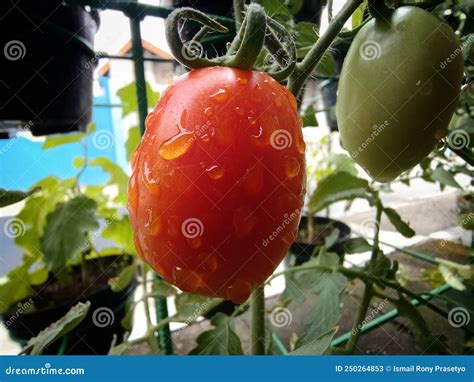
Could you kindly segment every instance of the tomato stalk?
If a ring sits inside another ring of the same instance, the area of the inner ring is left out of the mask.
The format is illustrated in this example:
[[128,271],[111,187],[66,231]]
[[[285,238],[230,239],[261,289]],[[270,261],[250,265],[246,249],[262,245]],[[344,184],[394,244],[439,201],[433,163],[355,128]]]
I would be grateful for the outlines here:
[[141,265],[141,271],[143,291],[144,297],[143,301],[145,310],[145,315],[147,327],[146,337],[148,342],[154,353],[159,353],[159,348],[156,340],[155,333],[151,320],[150,308],[148,299],[147,294],[148,294],[147,285],[147,271],[146,266],[143,262]]
[[371,16],[379,20],[385,20],[392,14],[394,10],[386,5],[385,0],[369,0],[367,6],[368,9]]
[[264,285],[254,291],[251,296],[251,350],[253,355],[265,355],[265,306]]
[[[352,354],[356,347],[361,332],[360,327],[365,318],[366,313],[373,295],[374,287],[374,283],[367,281],[357,315],[352,328],[351,334],[347,346],[348,353]],[[380,251],[379,244],[379,239],[381,219],[383,208],[383,206],[377,195],[375,224],[375,228],[371,258],[368,267],[368,272],[371,273],[375,268]]]
[[333,18],[325,33],[321,36],[302,61],[296,65],[295,69],[289,78],[288,85],[289,90],[298,98],[298,96],[306,81],[311,75],[314,69],[321,59],[326,51],[334,41],[346,22],[357,9],[364,0],[349,0],[344,6],[339,13],[335,16]]

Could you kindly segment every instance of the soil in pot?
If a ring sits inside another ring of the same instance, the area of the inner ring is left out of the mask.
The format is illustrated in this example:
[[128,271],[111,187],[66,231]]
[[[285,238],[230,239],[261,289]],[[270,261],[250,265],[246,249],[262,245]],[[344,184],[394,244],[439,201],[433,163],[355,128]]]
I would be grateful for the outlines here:
[[313,253],[317,252],[317,248],[322,246],[325,242],[325,239],[332,233],[334,229],[338,229],[338,238],[335,242],[329,249],[329,251],[337,253],[340,257],[342,263],[344,255],[344,243],[350,238],[351,230],[347,225],[339,221],[324,217],[315,216],[313,219],[313,231],[312,238],[309,240],[308,225],[308,216],[302,216],[299,226],[297,240],[290,246],[289,253],[285,260],[286,264],[291,266],[300,265],[308,261],[313,255]]
[[117,335],[117,343],[122,342],[126,330],[122,327],[121,322],[133,300],[133,295],[137,282],[135,277],[124,291],[113,293],[108,284],[110,278],[118,275],[123,268],[131,263],[131,257],[125,256],[109,256],[87,261],[87,278],[85,282],[81,277],[80,267],[75,267],[71,273],[71,280],[66,284],[62,284],[52,276],[45,284],[34,288],[35,294],[26,300],[33,301],[34,309],[16,316],[5,315],[1,318],[5,323],[11,338],[22,345],[26,344],[29,339],[66,314],[70,308],[79,302],[90,301],[91,305],[87,316],[81,324],[62,339],[47,347],[43,354],[69,354],[84,355],[107,354],[114,335]]

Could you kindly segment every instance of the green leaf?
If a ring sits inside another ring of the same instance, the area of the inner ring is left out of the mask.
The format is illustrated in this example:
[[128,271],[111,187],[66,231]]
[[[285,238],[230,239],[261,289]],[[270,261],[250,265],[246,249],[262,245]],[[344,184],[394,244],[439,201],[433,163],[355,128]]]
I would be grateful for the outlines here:
[[126,289],[133,279],[136,273],[136,269],[137,267],[134,261],[132,264],[122,269],[119,275],[108,280],[108,284],[113,292],[119,292]]
[[219,303],[223,301],[222,299],[215,299],[208,297],[190,294],[191,293],[180,293],[175,299],[176,313],[174,317],[174,321],[178,321],[185,322],[188,324],[195,322],[199,317],[203,316],[212,309]]
[[333,328],[322,334],[316,339],[304,345],[289,353],[289,355],[295,356],[296,355],[321,355],[325,353],[329,348],[331,344],[333,338],[336,333],[338,328]]
[[161,297],[166,297],[170,296],[178,294],[177,293],[177,289],[167,283],[163,280],[153,280],[152,289],[153,294],[155,294]]
[[336,73],[336,63],[334,59],[329,53],[325,53],[322,57],[320,61],[318,63],[315,69],[316,72],[321,76],[323,76],[329,78],[334,77]]
[[304,0],[286,0],[286,3],[289,10],[293,15],[297,14],[302,8],[304,4]]
[[123,252],[130,254],[134,254],[136,253],[133,236],[133,231],[129,219],[129,215],[125,215],[120,218],[118,218],[115,216],[105,218],[106,225],[102,231],[102,237],[104,238],[113,240],[116,245],[123,248]]
[[35,337],[31,338],[26,347],[25,351],[31,355],[40,355],[45,348],[78,326],[83,321],[87,314],[90,307],[90,302],[88,301],[85,303],[79,303],[70,309],[66,315],[43,330]]
[[265,11],[269,16],[277,19],[277,21],[286,21],[291,20],[293,16],[288,8],[282,0],[259,0],[259,4],[265,9]]
[[337,241],[339,238],[340,231],[336,228],[334,228],[330,233],[330,234],[325,237],[325,240],[324,247],[327,249],[331,248]]
[[303,125],[303,127],[317,127],[318,125],[317,118],[316,120],[315,110],[313,106],[314,105],[309,105],[305,110],[302,117]]
[[80,141],[86,137],[86,135],[82,133],[69,133],[67,134],[49,135],[44,141],[42,147],[44,149],[48,149],[63,145],[65,144],[76,143]]
[[462,188],[451,173],[440,166],[439,166],[432,172],[431,176],[432,180],[433,180],[439,183],[443,186],[449,186],[461,189]]
[[317,31],[318,27],[316,24],[308,22],[298,22],[294,28],[295,42],[297,50],[297,58],[301,59],[306,56],[306,55],[319,38]]
[[101,167],[103,171],[108,172],[110,176],[108,183],[108,185],[113,185],[117,187],[118,191],[117,195],[114,199],[115,202],[126,206],[127,200],[127,194],[128,182],[129,178],[122,168],[118,165],[105,157],[97,157],[89,161],[90,165],[94,167],[97,166]]
[[73,158],[73,166],[77,169],[82,168],[84,165],[86,160],[85,157],[80,156],[78,157]]
[[3,207],[14,204],[23,200],[34,193],[35,192],[39,190],[39,188],[34,188],[30,191],[26,192],[20,191],[11,191],[0,188],[0,208]]
[[341,154],[331,153],[324,158],[321,162],[323,164],[327,164],[330,169],[334,172],[342,171],[348,173],[353,176],[357,178],[358,171],[352,158],[345,154]]
[[35,260],[33,257],[28,256],[24,259],[23,263],[9,271],[5,278],[0,279],[0,314],[4,314],[17,302],[21,301],[27,297],[32,295],[33,291],[29,282],[29,270]]
[[367,4],[367,1],[364,1],[356,10],[353,14],[351,20],[352,25],[352,29],[354,29],[358,27],[362,22],[363,20],[363,16],[365,8]]
[[133,153],[137,147],[141,139],[140,130],[139,126],[135,126],[130,128],[129,127],[128,136],[125,146],[126,146],[126,152],[127,160],[130,161]]
[[317,188],[310,198],[309,205],[310,211],[313,213],[317,212],[327,207],[332,203],[343,200],[350,200],[356,198],[364,198],[369,200],[370,196],[368,193],[369,184],[366,180],[352,176],[351,174],[341,171],[330,175],[322,179],[319,183]]
[[[121,88],[117,91],[117,95],[120,99],[122,106],[122,116],[124,117],[138,110],[137,101],[136,87],[136,83],[133,82]],[[154,91],[149,83],[146,83],[146,88],[147,100],[148,108],[153,108],[158,100],[160,95],[159,93]]]
[[396,229],[404,236],[409,238],[414,236],[415,235],[415,231],[409,226],[409,224],[403,221],[397,211],[391,208],[383,208],[383,212],[385,213],[389,220]]
[[355,238],[349,239],[345,242],[344,246],[346,254],[353,254],[366,252],[372,250],[372,247],[366,239],[359,237],[360,238]]
[[233,319],[221,313],[217,313],[211,320],[211,323],[215,328],[200,334],[197,339],[197,345],[190,353],[190,355],[244,355],[239,338],[233,328]]
[[97,205],[95,201],[83,195],[80,195],[64,203],[59,203],[53,212],[48,215],[44,232],[40,240],[40,248],[44,256],[48,269],[55,273],[61,270],[68,262],[76,259],[77,255],[86,249],[88,241],[87,233],[100,227],[95,214]]
[[[297,341],[297,347],[303,346],[315,341],[322,335],[336,326],[340,316],[340,310],[341,295],[347,284],[347,278],[339,272],[315,270],[310,270],[297,279],[304,288],[306,283],[312,292],[320,296],[312,307],[305,321],[306,330],[304,335]],[[305,264],[310,265],[312,261],[317,265],[332,267],[339,265],[339,255],[332,253],[327,253],[321,252],[316,259],[311,261]]]

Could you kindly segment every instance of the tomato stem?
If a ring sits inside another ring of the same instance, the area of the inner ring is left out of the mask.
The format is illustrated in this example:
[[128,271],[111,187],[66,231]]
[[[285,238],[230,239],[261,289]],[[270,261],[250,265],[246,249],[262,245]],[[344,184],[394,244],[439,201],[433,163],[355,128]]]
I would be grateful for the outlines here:
[[[351,334],[347,346],[347,352],[350,354],[354,353],[361,331],[361,326],[364,319],[371,300],[373,296],[374,284],[373,282],[367,282],[364,291],[357,315],[352,328]],[[375,229],[372,250],[372,252],[367,271],[371,273],[375,268],[380,251],[379,244],[379,239],[381,219],[383,209],[383,205],[376,194],[377,200],[376,206]]]
[[321,59],[326,51],[334,41],[338,34],[342,29],[345,23],[357,9],[364,0],[349,0],[344,6],[338,14],[334,16],[326,32],[321,36],[302,61],[296,65],[295,69],[289,78],[288,87],[297,98],[306,81],[311,75],[314,69]]
[[235,22],[237,31],[241,26],[242,22],[244,18],[245,9],[244,8],[244,0],[233,0],[233,5]]
[[252,293],[251,298],[251,350],[253,355],[265,355],[265,306],[264,287],[262,286],[257,289]]
[[369,0],[368,3],[367,7],[371,16],[377,19],[382,20],[387,20],[394,10],[386,5],[385,0]]

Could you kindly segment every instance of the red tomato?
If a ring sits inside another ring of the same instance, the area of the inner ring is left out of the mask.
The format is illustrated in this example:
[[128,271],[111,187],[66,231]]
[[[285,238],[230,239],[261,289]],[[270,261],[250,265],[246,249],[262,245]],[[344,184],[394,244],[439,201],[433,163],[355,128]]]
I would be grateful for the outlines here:
[[133,173],[129,185],[129,207],[138,253],[160,275],[168,282],[187,292],[228,299],[241,303],[272,274],[285,255],[296,234],[305,193],[305,148],[295,99],[289,91],[265,73],[222,67],[211,67],[192,71],[182,76],[167,89],[146,122],[147,130],[132,160]]

